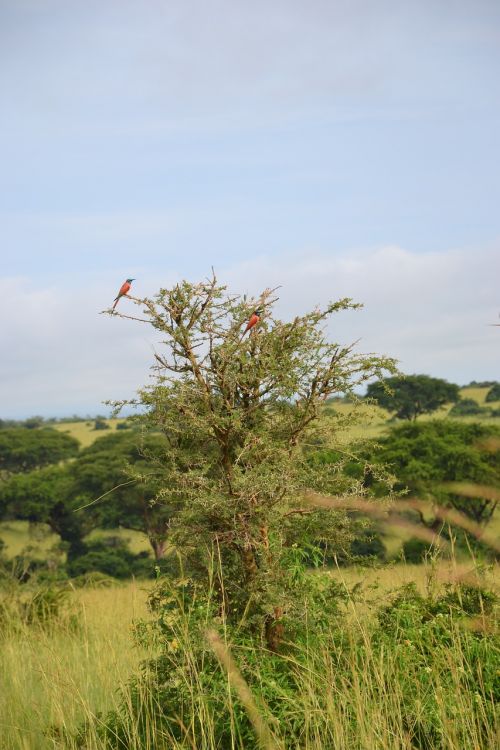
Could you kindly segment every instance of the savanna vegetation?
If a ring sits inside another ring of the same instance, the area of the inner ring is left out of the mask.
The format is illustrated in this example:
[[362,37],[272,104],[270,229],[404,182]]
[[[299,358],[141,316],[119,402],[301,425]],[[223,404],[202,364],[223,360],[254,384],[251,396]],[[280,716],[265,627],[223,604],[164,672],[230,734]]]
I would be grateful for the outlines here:
[[[198,285],[183,283],[150,299],[132,299],[136,310],[112,316],[150,324],[162,340],[153,363],[154,380],[131,402],[113,405],[137,410],[133,418],[47,424],[42,418],[0,425],[0,536],[7,544],[1,554],[0,644],[2,664],[0,715],[3,736],[8,748],[333,748],[471,749],[496,747],[500,675],[496,583],[498,544],[496,505],[500,496],[500,435],[492,382],[463,388],[426,375],[400,376],[393,361],[326,338],[323,324],[331,317],[354,313],[357,306],[345,299],[285,322],[273,316],[273,290],[252,301],[231,295],[212,278]],[[259,324],[244,336],[245,323],[255,309],[261,310]]]

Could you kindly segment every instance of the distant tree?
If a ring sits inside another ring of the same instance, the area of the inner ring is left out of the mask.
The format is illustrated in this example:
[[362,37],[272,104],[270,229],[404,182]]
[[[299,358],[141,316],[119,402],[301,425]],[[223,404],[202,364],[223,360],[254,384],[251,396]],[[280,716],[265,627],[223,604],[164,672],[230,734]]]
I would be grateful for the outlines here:
[[463,388],[489,388],[495,385],[497,381],[477,381],[473,380],[468,384],[463,386]]
[[105,419],[104,417],[97,416],[95,420],[93,429],[99,431],[111,429],[108,423]]
[[13,473],[26,472],[65,460],[76,455],[79,449],[79,442],[72,437],[53,429],[39,429],[27,430],[18,428],[0,430],[0,477]]
[[488,414],[489,412],[478,404],[474,399],[466,398],[464,399],[460,399],[452,408],[449,413],[449,417],[472,416],[482,414]]
[[[119,434],[115,432],[97,440],[83,451],[71,467],[75,490],[81,498],[86,498],[82,505],[90,503],[91,513],[98,512],[101,526],[105,528],[122,527],[142,532],[147,536],[157,560],[163,557],[167,542],[172,511],[168,504],[155,502],[162,486],[158,482],[157,464],[168,454],[168,444],[163,436],[157,433],[146,435],[134,432]],[[95,500],[102,496],[98,504],[93,504]],[[82,509],[81,514],[88,513],[87,509]]]
[[[169,450],[165,438],[159,434],[144,435],[130,431],[108,435],[96,441],[77,456],[76,460],[64,466],[51,466],[14,475],[0,487],[0,517],[27,520],[34,523],[45,523],[68,544],[68,558],[73,559],[86,551],[85,536],[95,527],[112,528],[122,527],[139,531],[147,536],[157,561],[163,557],[167,542],[171,512],[168,504],[154,502],[161,489],[156,476],[155,463]],[[17,428],[15,432],[32,433]]]
[[459,390],[458,386],[441,379],[423,375],[409,375],[400,377],[391,377],[372,383],[368,386],[366,396],[377,401],[380,406],[395,414],[400,419],[415,420],[421,414],[434,412],[447,403],[459,401]]
[[44,423],[44,418],[40,416],[34,416],[27,419],[23,421],[23,426],[28,429],[36,429],[42,427]]
[[16,420],[8,419],[1,419],[0,417],[0,430],[2,430],[16,427],[20,426],[18,422]]
[[485,400],[487,402],[491,402],[500,400],[500,383],[495,383],[490,389],[486,395]]
[[[368,448],[370,461],[388,466],[396,478],[396,490],[409,489],[411,494],[436,504],[453,507],[478,523],[485,524],[490,520],[496,507],[496,501],[486,497],[458,494],[447,487],[447,483],[458,482],[466,485],[487,486],[500,489],[500,451],[486,450],[483,446],[488,439],[500,437],[500,430],[493,426],[487,426],[482,423],[468,423],[445,419],[418,423],[404,424],[394,427],[389,434],[377,441],[377,447]],[[436,530],[442,525],[438,517],[427,520],[421,515],[422,522]]]
[[0,489],[0,506],[3,518],[13,518],[27,520],[33,523],[45,523],[67,544],[69,560],[85,552],[84,536],[99,523],[94,512],[83,516],[74,512],[82,499],[75,494],[70,464],[69,466],[50,466],[27,473],[13,475]]
[[131,424],[128,421],[124,420],[120,420],[116,425],[116,430],[119,431],[123,430],[127,430],[131,428]]

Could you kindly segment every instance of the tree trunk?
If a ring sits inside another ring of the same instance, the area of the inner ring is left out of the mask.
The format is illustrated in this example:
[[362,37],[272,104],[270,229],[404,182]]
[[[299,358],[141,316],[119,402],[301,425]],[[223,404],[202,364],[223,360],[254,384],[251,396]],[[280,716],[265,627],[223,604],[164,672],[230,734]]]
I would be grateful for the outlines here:
[[155,538],[150,537],[149,540],[154,553],[155,561],[159,561],[164,558],[165,552],[167,545],[167,539],[160,540]]
[[242,553],[242,559],[244,570],[246,575],[247,581],[252,581],[255,577],[257,573],[258,569],[257,563],[254,550],[251,545],[248,545],[243,548]]
[[265,636],[268,649],[274,652],[278,651],[284,635],[284,626],[281,620],[283,613],[283,607],[274,607],[274,611],[273,615],[268,615],[265,622]]

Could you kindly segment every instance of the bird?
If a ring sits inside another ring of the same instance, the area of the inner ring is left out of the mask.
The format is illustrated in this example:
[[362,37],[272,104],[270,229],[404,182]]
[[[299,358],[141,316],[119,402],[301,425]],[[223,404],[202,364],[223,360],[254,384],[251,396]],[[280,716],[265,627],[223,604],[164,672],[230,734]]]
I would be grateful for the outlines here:
[[119,301],[121,297],[127,295],[131,287],[131,283],[136,279],[130,278],[123,283],[114,302],[112,309],[114,310]]
[[255,326],[260,320],[262,313],[262,308],[257,308],[252,314],[250,318],[247,323],[246,327],[243,333],[243,336]]

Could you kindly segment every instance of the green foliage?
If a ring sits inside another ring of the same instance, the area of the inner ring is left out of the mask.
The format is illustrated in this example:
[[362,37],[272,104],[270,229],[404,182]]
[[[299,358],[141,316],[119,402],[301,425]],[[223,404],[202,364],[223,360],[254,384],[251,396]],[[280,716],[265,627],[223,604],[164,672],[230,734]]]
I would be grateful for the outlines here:
[[79,445],[77,441],[69,436],[52,429],[29,429],[14,428],[0,430],[0,475],[15,473],[26,472],[60,462],[69,459],[78,453]]
[[117,422],[116,426],[116,430],[118,431],[123,430],[127,430],[131,429],[131,424],[124,420],[122,420]]
[[109,424],[107,422],[104,417],[97,417],[94,422],[94,428],[92,429],[99,431],[105,430],[109,430],[110,428]]
[[459,390],[458,386],[441,379],[423,375],[409,375],[405,376],[391,377],[370,384],[367,389],[366,397],[376,400],[379,406],[386,409],[400,419],[414,420],[421,414],[434,412],[442,406],[451,402],[457,402],[459,398]]
[[97,540],[87,544],[84,554],[70,560],[67,567],[69,575],[73,577],[81,577],[95,572],[99,572],[116,579],[126,579],[133,576],[142,577],[152,576],[154,572],[154,563],[146,552],[135,554],[130,551],[122,540],[118,538],[108,538],[103,540]]
[[42,427],[45,421],[43,417],[39,416],[34,416],[27,419],[23,422],[23,426],[28,429],[34,429]]
[[40,523],[46,523],[67,544],[69,557],[77,556],[84,551],[83,537],[96,525],[96,518],[90,514],[83,516],[74,512],[82,500],[74,491],[73,476],[72,478],[73,464],[62,466],[50,466],[24,474],[13,475],[0,489],[0,501],[3,506],[5,516]]
[[451,408],[449,414],[450,417],[470,416],[489,413],[489,411],[480,406],[474,399],[467,398],[461,399]]
[[[162,655],[146,664],[125,695],[122,710],[110,713],[102,722],[101,739],[107,748],[125,750],[133,740],[140,748],[156,737],[155,747],[233,747],[244,750],[261,748],[237,691],[228,689],[228,676],[207,643],[206,630],[214,622],[248,686],[263,721],[270,727],[273,739],[268,746],[288,748],[373,747],[382,730],[386,745],[427,750],[492,746],[496,723],[495,704],[500,698],[497,657],[498,637],[492,632],[496,596],[476,586],[449,586],[437,596],[421,596],[413,584],[396,590],[371,619],[350,621],[346,628],[349,593],[338,588],[319,598],[317,587],[307,606],[313,621],[319,609],[326,615],[309,629],[307,621],[282,655],[255,646],[239,628],[232,628],[219,617],[215,598],[207,598],[193,581],[185,579],[174,585],[164,581],[153,593],[151,604],[158,617],[141,624],[136,631],[139,642],[154,643]],[[376,715],[378,723],[373,733],[369,728]]]
[[164,556],[171,512],[166,505],[153,502],[159,490],[154,465],[168,449],[164,437],[158,434],[144,435],[131,431],[124,433],[107,435],[79,453],[74,461],[65,465],[50,466],[23,474],[14,475],[0,486],[0,507],[4,517],[28,520],[35,523],[46,523],[67,545],[69,559],[81,557],[87,548],[83,538],[94,528],[114,528],[121,527],[137,530],[146,533],[158,560]]
[[370,528],[366,528],[357,534],[352,541],[350,547],[350,551],[353,558],[368,558],[374,560],[383,561],[386,556],[386,550],[380,534]]
[[498,383],[494,383],[486,395],[485,400],[487,402],[491,402],[500,400],[500,383],[496,382]]
[[161,559],[165,552],[172,509],[168,504],[155,502],[161,489],[160,476],[157,467],[170,450],[163,434],[131,431],[124,434],[113,433],[97,440],[90,446],[82,451],[72,467],[75,490],[82,500],[81,505],[91,504],[89,508],[82,511],[82,515],[93,514],[102,528],[114,528],[121,527],[140,531],[146,534],[157,560]]
[[70,600],[70,591],[66,585],[39,585],[34,588],[27,588],[17,583],[13,578],[9,582],[5,581],[0,589],[0,636],[8,636],[24,625],[31,626],[46,630],[51,629],[60,625],[75,627],[77,625],[74,609]]
[[408,563],[419,564],[425,561],[430,553],[431,547],[430,543],[417,538],[412,538],[403,542],[402,550],[404,558]]
[[434,420],[428,422],[404,424],[393,427],[388,435],[374,444],[365,445],[366,459],[389,468],[396,477],[396,490],[409,489],[412,494],[436,503],[452,506],[478,523],[488,523],[497,503],[487,497],[459,495],[444,486],[449,482],[461,482],[500,488],[500,452],[486,449],[484,445],[488,438],[500,437],[500,430],[494,426],[487,426],[482,423],[465,423],[452,420]]
[[[358,482],[347,479],[335,464],[314,465],[309,459],[313,450],[338,444],[341,430],[353,417],[331,415],[320,422],[324,400],[332,395],[348,395],[371,378],[394,369],[393,360],[353,353],[352,347],[326,341],[323,325],[332,314],[357,307],[347,298],[284,323],[273,316],[272,291],[265,291],[258,303],[228,295],[215,279],[199,284],[180,283],[170,290],[164,289],[153,299],[140,300],[142,315],[163,338],[163,348],[155,357],[156,382],[140,392],[137,402],[145,408],[144,423],[149,430],[160,430],[169,449],[150,462],[157,479],[157,502],[167,506],[170,518],[170,541],[182,552],[186,569],[206,586],[212,550],[217,550],[226,585],[218,603],[230,617],[255,634],[264,629],[269,647],[274,648],[282,611],[293,612],[304,578],[290,562],[294,545],[298,552],[317,542],[319,530],[326,543],[345,546],[350,533],[346,514],[305,507],[303,499],[305,489],[358,490]],[[244,325],[258,305],[264,311],[257,327],[244,337]]]

